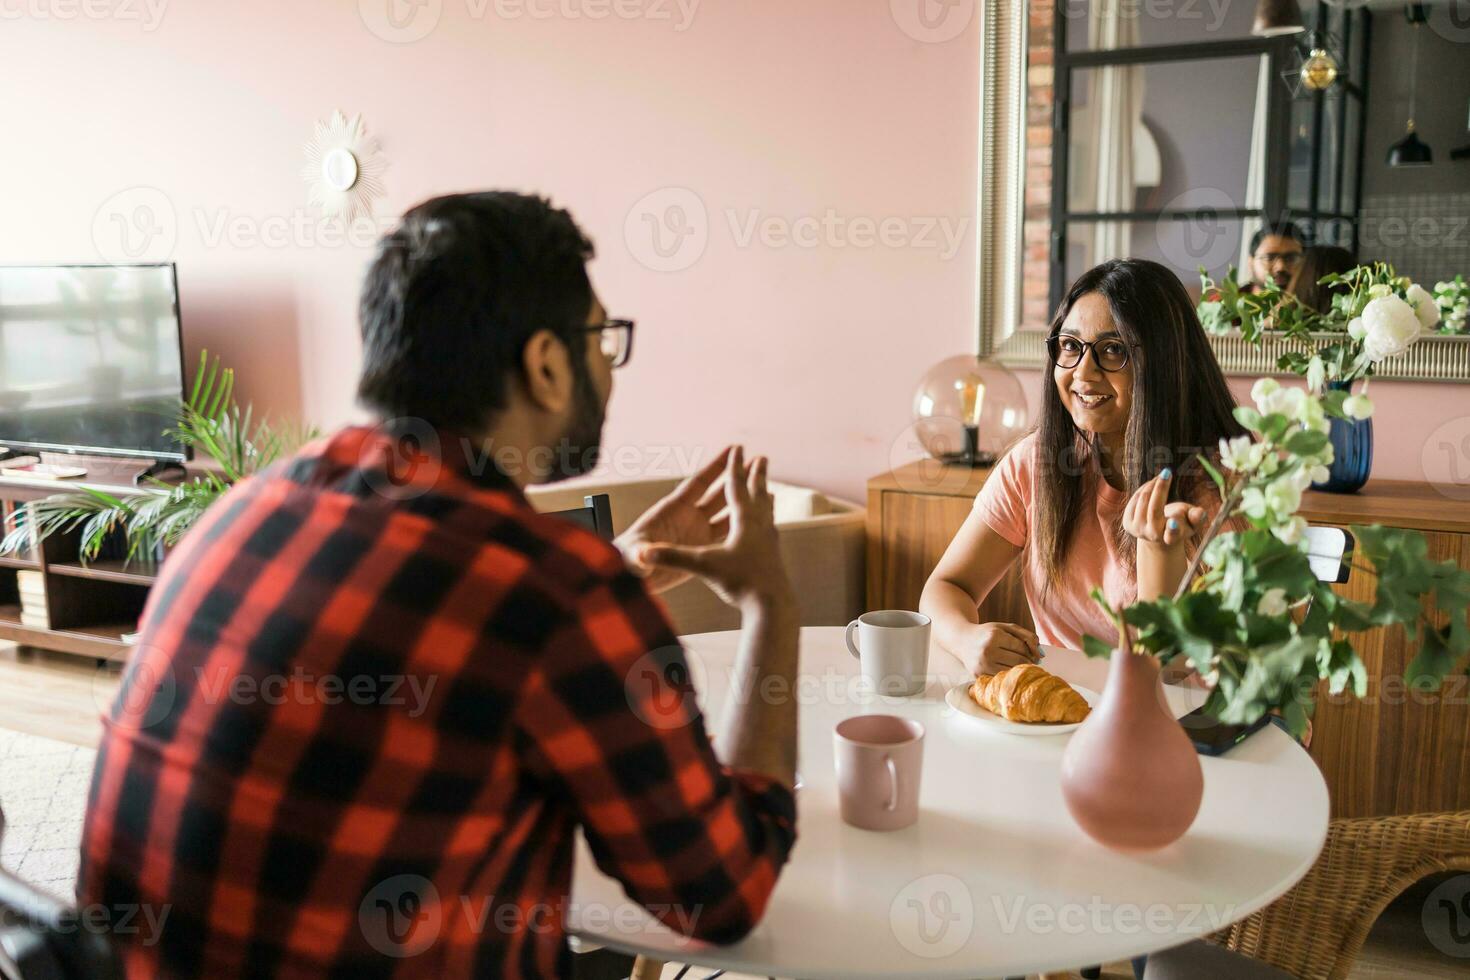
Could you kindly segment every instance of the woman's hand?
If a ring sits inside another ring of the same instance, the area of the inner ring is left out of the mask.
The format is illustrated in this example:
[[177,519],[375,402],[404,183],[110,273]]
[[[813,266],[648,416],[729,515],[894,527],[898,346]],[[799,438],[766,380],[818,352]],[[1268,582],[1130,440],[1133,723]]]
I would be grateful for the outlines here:
[[1179,501],[1167,503],[1173,473],[1167,468],[1154,479],[1141,486],[1127,503],[1122,520],[1123,528],[1137,540],[1137,593],[1139,601],[1151,601],[1175,592],[1187,568],[1187,546],[1206,525],[1207,513],[1203,507]]
[[1142,485],[1129,501],[1124,512],[1122,522],[1124,530],[1138,540],[1141,547],[1145,544],[1168,548],[1184,545],[1193,540],[1194,535],[1205,527],[1207,514],[1204,508],[1181,501],[1167,502],[1173,472],[1166,468],[1155,478]]
[[974,626],[962,660],[974,676],[994,674],[1013,666],[1028,663],[1036,663],[1040,657],[1038,639],[1034,633],[1022,627],[1007,623],[987,623]]

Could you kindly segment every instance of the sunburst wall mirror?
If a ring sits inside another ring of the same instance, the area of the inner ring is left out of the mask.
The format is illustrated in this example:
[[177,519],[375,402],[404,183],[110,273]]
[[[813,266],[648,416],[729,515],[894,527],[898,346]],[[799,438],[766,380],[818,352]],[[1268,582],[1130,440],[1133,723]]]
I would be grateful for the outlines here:
[[330,217],[337,217],[349,224],[361,217],[372,217],[374,201],[385,193],[381,176],[386,167],[377,138],[370,135],[359,113],[349,119],[341,111],[335,111],[326,123],[317,121],[313,138],[304,147],[306,162],[301,173],[309,188],[309,202]]

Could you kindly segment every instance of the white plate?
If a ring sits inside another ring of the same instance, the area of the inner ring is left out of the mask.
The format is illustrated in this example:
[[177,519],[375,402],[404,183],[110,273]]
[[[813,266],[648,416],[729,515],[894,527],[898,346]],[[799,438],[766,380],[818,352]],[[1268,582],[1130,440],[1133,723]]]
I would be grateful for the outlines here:
[[[1048,736],[1072,732],[1081,726],[1082,722],[1066,724],[1020,723],[1006,720],[982,708],[969,697],[968,690],[972,681],[954,687],[946,693],[946,703],[958,713],[974,723],[990,730],[1008,734],[1035,736],[1039,735]],[[1095,707],[1100,696],[1097,692],[1075,685],[1070,685],[1091,707]]]

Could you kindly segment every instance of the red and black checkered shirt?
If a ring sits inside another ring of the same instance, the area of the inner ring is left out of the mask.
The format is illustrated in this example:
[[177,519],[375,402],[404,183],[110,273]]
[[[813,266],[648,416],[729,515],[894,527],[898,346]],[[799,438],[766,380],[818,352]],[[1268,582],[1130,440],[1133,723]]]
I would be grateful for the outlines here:
[[650,669],[688,678],[682,653],[662,611],[609,543],[556,517],[539,515],[492,463],[445,438],[404,469],[396,441],[375,430],[352,427],[241,485],[212,507],[163,567],[99,752],[82,848],[78,902],[107,910],[130,977],[568,976],[571,967],[565,936],[576,829],[581,826],[600,867],[670,927],[710,942],[737,940],[757,921],[795,838],[795,806],[791,791],[763,777],[733,772],[717,762],[692,697],[661,698],[670,688],[629,681]]

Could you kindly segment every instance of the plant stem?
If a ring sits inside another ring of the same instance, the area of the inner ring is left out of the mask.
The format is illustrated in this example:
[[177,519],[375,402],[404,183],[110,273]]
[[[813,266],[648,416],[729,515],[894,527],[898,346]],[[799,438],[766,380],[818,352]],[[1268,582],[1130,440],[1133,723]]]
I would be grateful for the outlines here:
[[1233,485],[1195,551],[1173,596],[1176,601],[1182,597],[1188,589],[1202,561],[1207,545],[1217,536],[1222,525],[1232,512],[1239,497],[1243,480]]

